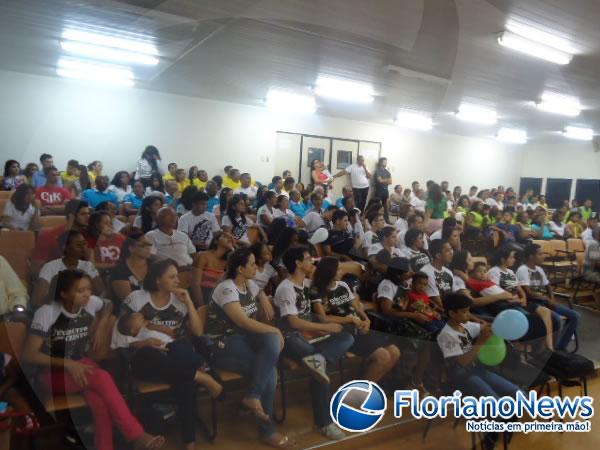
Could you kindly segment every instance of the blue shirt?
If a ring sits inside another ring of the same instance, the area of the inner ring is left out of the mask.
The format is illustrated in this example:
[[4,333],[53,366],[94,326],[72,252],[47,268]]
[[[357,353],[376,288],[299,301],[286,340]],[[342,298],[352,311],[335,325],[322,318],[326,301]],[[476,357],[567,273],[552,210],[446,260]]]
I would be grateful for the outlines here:
[[92,208],[96,208],[100,203],[107,201],[111,202],[115,204],[115,206],[119,207],[119,202],[116,194],[107,191],[101,192],[95,189],[87,189],[81,194],[81,199],[87,201]]
[[133,208],[138,209],[140,209],[142,205],[143,199],[145,197],[139,197],[136,195],[132,193],[130,193],[125,196],[123,200],[124,203],[131,203]]
[[520,227],[513,224],[499,223],[494,226],[508,233],[509,235],[506,240],[512,241],[516,241],[516,240],[519,235],[520,231]]
[[[553,233],[550,230],[547,224],[545,224],[544,223],[542,239],[553,239],[554,237]],[[532,230],[539,231],[540,231],[541,227],[540,226],[536,224],[532,224],[531,226]]]
[[289,206],[292,212],[297,216],[301,218],[303,218],[309,209],[308,205],[304,204],[304,202],[300,202],[296,203],[297,202],[290,201]]
[[219,206],[220,205],[220,201],[218,196],[213,196],[215,197],[209,198],[208,203],[207,211],[211,213],[212,213],[215,206]]
[[[47,182],[46,177],[43,171],[39,170],[39,171],[35,172],[32,177],[32,183],[35,188],[41,187],[45,186],[46,182]],[[59,176],[56,181],[57,185],[61,187],[63,187],[63,185],[61,177]]]
[[344,197],[341,197],[336,200],[336,206],[341,209],[343,208],[343,203]]

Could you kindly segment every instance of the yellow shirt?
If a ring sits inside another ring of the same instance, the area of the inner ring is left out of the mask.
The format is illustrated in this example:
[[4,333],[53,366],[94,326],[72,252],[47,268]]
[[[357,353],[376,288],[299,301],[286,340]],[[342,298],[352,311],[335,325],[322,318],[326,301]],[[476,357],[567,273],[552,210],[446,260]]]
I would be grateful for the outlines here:
[[66,171],[61,173],[61,177],[63,182],[64,187],[69,187],[73,185],[79,178],[78,176],[74,175],[69,175]]
[[88,175],[91,183],[95,183],[95,180],[96,176],[93,172],[89,171],[88,170]]
[[197,187],[200,190],[205,190],[205,189],[207,182],[203,181],[198,178],[195,178],[193,181],[193,185]]
[[187,178],[180,182],[177,182],[178,188],[181,193],[188,187],[192,184],[190,180]]
[[17,304],[26,308],[29,300],[27,291],[18,276],[4,257],[0,256],[0,314],[11,312]]
[[163,177],[163,181],[166,182],[166,181],[175,180],[175,176],[171,175],[170,171],[169,173],[168,171]]
[[241,186],[241,181],[235,182],[231,177],[227,176],[223,178],[223,185],[233,190],[239,189]]

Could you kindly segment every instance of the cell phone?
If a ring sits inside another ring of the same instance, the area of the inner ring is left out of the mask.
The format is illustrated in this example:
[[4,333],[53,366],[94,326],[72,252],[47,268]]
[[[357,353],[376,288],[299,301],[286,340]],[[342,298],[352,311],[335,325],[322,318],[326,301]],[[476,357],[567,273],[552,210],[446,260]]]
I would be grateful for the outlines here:
[[330,337],[330,334],[326,334],[326,335],[319,336],[308,340],[308,343],[313,344],[317,343],[326,339]]

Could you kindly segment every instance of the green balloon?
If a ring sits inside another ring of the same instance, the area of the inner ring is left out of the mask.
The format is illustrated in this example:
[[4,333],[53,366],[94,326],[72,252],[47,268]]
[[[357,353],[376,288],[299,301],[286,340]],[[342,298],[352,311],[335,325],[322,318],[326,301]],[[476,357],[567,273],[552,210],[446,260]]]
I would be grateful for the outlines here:
[[479,360],[484,364],[488,366],[496,366],[500,364],[505,359],[506,355],[506,345],[504,340],[496,335],[492,335],[485,345],[480,348],[478,355]]

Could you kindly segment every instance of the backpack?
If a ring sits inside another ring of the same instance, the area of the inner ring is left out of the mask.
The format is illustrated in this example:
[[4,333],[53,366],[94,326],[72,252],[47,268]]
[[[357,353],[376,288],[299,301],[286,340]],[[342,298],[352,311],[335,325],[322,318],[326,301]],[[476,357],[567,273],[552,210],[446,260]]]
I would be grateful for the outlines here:
[[[559,380],[563,380],[573,378],[579,378],[586,377],[594,373],[595,369],[593,361],[581,355],[558,350],[554,350],[546,362],[537,360],[536,364],[545,372],[553,376]],[[543,368],[539,366],[543,364]]]

